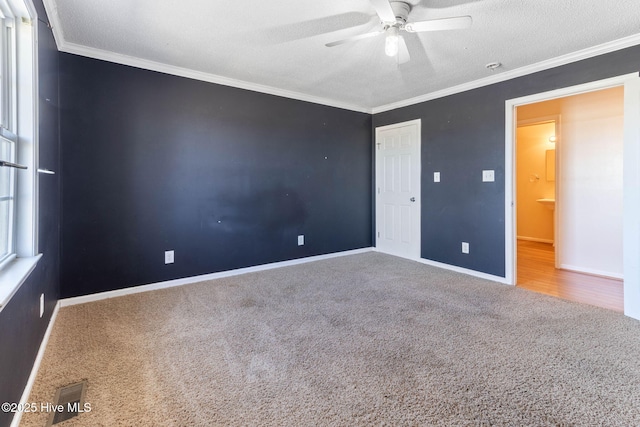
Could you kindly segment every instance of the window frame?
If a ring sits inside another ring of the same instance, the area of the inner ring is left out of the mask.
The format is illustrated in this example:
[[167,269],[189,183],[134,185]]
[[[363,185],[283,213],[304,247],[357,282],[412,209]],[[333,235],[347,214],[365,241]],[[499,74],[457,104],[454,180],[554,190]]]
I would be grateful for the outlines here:
[[[10,6],[6,1],[0,0],[0,139],[9,145],[9,157],[0,159],[13,163],[17,163],[17,141],[15,117],[16,107],[16,55],[15,18]],[[0,197],[5,193],[8,198],[1,201],[8,201],[8,224],[1,224],[0,237],[6,232],[6,241],[0,243],[8,248],[6,253],[0,253],[0,268],[7,262],[15,257],[15,243],[16,211],[15,207],[16,187],[16,172],[14,168],[9,168],[3,173],[8,173],[8,188],[0,188]]]
[[[13,220],[8,224],[11,228],[10,253],[0,261],[0,311],[6,306],[10,299],[34,268],[41,257],[38,253],[37,236],[37,217],[38,185],[37,181],[38,149],[38,107],[37,14],[32,0],[0,0],[0,10],[5,19],[12,18],[11,30],[6,32],[4,21],[0,27],[0,51],[6,52],[6,42],[12,49],[12,61],[6,66],[2,65],[1,90],[11,97],[0,99],[0,136],[13,141],[13,159],[8,161],[26,166],[26,170],[11,168],[13,191]],[[7,69],[12,74],[7,79]]]
[[[7,249],[7,253],[0,253],[0,268],[16,256],[15,251],[16,235],[15,231],[16,225],[16,205],[15,201],[16,197],[16,169],[12,167],[1,166],[7,170],[0,170],[0,173],[8,172],[8,188],[4,189],[0,189],[0,202],[8,201],[8,222],[6,225],[7,241],[1,243],[6,244]],[[5,158],[0,158],[0,160],[4,160],[9,162],[16,163],[17,159],[17,136],[1,126],[0,128],[0,143],[7,143],[9,147],[9,156]],[[0,233],[0,237],[4,231],[4,229]],[[7,196],[2,196],[2,194],[7,194]],[[3,223],[0,226],[5,227]]]

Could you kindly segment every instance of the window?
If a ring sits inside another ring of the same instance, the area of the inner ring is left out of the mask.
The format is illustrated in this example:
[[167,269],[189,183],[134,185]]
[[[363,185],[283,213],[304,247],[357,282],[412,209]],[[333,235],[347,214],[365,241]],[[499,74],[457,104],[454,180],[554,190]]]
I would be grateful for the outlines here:
[[0,264],[15,252],[14,231],[16,172],[12,165],[16,164],[17,156],[15,128],[15,124],[12,119],[15,109],[14,103],[16,88],[14,80],[15,73],[14,66],[16,62],[15,53],[14,19],[10,6],[0,1],[0,163],[0,204]]
[[14,253],[14,222],[15,207],[14,203],[15,197],[15,168],[8,166],[14,163],[16,159],[15,139],[0,136],[0,159],[2,166],[0,170],[0,264]]
[[37,263],[36,218],[37,182],[36,177],[37,161],[37,111],[36,36],[37,29],[35,9],[31,0],[0,0],[0,311]]

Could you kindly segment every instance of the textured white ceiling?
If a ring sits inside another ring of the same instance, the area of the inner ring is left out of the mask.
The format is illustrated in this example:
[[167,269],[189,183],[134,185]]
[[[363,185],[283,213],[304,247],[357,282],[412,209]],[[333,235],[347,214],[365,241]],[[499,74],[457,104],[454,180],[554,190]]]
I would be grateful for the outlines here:
[[[243,87],[259,85],[268,92],[283,91],[325,103],[366,111],[490,77],[624,38],[627,45],[640,43],[640,8],[637,0],[408,0],[414,6],[409,16],[409,22],[463,15],[474,17],[471,29],[405,35],[412,59],[401,66],[384,54],[384,37],[380,36],[330,48],[324,44],[380,28],[379,20],[369,0],[243,0],[239,1],[213,0],[44,0],[53,27],[60,50],[135,64],[134,57],[155,65],[162,64],[194,72]],[[500,61],[504,66],[493,72],[486,69],[485,64]]]

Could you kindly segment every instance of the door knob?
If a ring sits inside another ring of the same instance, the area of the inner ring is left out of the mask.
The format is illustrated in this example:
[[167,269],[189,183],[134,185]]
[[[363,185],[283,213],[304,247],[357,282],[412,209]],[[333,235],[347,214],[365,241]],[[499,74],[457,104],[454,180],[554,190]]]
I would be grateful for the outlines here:
[[410,200],[411,202],[415,202],[416,198],[415,200],[415,197],[411,197]]

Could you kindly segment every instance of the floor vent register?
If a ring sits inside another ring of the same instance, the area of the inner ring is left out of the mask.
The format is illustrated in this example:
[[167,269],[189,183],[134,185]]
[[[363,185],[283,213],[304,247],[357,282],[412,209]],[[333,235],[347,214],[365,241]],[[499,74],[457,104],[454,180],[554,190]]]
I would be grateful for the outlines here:
[[85,411],[85,405],[86,381],[82,381],[74,384],[59,388],[56,392],[54,403],[57,409],[52,411],[46,426],[48,427],[78,416],[80,414]]

